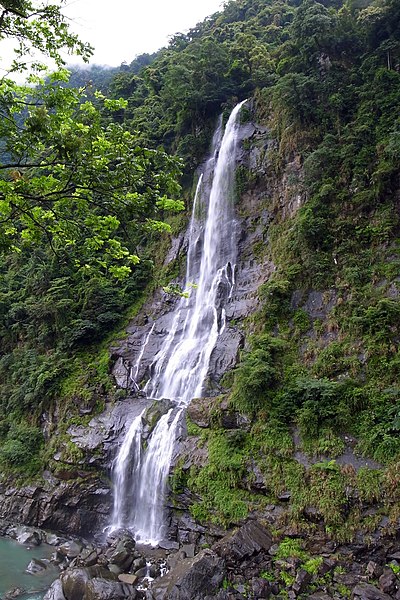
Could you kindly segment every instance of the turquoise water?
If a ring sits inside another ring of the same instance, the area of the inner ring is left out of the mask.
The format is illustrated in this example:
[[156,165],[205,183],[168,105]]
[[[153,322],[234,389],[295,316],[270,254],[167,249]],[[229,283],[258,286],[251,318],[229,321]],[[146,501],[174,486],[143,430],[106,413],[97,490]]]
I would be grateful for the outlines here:
[[38,600],[43,598],[44,593],[50,585],[58,576],[58,570],[51,566],[42,574],[33,575],[24,572],[32,558],[48,558],[54,550],[51,546],[43,545],[29,549],[7,538],[0,538],[0,597],[6,592],[13,588],[23,588],[27,593],[19,598],[26,600]]

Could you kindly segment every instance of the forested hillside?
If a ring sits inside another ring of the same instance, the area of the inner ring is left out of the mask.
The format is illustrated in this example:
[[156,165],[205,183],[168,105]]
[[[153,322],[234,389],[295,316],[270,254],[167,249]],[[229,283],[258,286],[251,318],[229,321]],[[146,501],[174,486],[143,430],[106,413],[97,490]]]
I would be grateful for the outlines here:
[[[232,408],[249,416],[254,429],[234,441],[218,429],[209,432],[210,463],[204,472],[178,472],[177,481],[202,497],[193,512],[200,519],[220,519],[229,524],[244,516],[253,500],[243,493],[242,479],[248,456],[256,452],[264,455],[263,472],[274,495],[291,488],[294,516],[298,519],[307,501],[317,505],[329,529],[345,537],[346,520],[357,519],[356,513],[346,514],[343,498],[351,481],[366,501],[383,501],[393,524],[397,519],[400,446],[399,266],[400,156],[400,3],[395,0],[230,0],[223,9],[184,34],[175,34],[168,47],[122,66],[107,85],[89,101],[65,85],[64,71],[46,83],[33,79],[36,87],[20,90],[4,79],[0,85],[4,160],[0,166],[1,232],[1,439],[0,460],[5,470],[35,473],[47,462],[40,425],[43,412],[60,402],[68,419],[73,420],[82,404],[100,411],[106,393],[111,393],[112,382],[108,372],[109,344],[155,286],[168,284],[179,272],[179,264],[168,270],[161,267],[172,234],[185,227],[185,215],[171,214],[190,205],[192,174],[207,152],[217,116],[245,98],[253,99],[247,116],[265,128],[271,141],[260,160],[267,160],[268,172],[241,166],[236,175],[240,194],[262,189],[280,179],[289,163],[296,164],[298,179],[286,183],[301,199],[296,210],[285,210],[285,198],[265,193],[265,206],[271,216],[264,245],[252,249],[257,259],[275,264],[272,276],[259,290],[260,308],[244,325],[247,342],[236,369],[224,378],[225,394]],[[356,452],[380,462],[387,469],[344,474],[331,460],[307,475],[293,459],[293,431],[299,432],[302,448],[309,455],[337,456],[345,449],[344,434],[353,437]],[[313,312],[310,298],[317,298],[322,310]]]

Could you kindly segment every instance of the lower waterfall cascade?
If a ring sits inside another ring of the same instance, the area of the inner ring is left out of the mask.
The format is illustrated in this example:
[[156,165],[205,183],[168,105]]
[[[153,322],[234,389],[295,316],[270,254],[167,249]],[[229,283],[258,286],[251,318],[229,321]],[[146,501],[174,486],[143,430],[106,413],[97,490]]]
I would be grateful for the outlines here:
[[[134,419],[127,431],[113,464],[114,504],[110,529],[129,528],[138,542],[155,545],[165,537],[166,530],[164,502],[169,471],[181,420],[186,408],[192,399],[201,395],[208,371],[212,352],[226,325],[225,305],[230,301],[234,287],[237,256],[238,227],[234,209],[235,187],[235,168],[238,143],[239,115],[245,100],[234,108],[223,131],[221,117],[214,133],[210,155],[198,180],[188,232],[188,247],[185,286],[187,293],[181,297],[173,313],[170,330],[155,357],[150,369],[150,378],[144,388],[147,397],[154,400],[169,399],[171,407],[162,415],[147,441],[146,450],[142,444],[143,419],[146,409]],[[144,346],[130,370],[130,377],[135,388],[139,389],[136,379]],[[154,322],[144,341],[145,346],[154,330]]]

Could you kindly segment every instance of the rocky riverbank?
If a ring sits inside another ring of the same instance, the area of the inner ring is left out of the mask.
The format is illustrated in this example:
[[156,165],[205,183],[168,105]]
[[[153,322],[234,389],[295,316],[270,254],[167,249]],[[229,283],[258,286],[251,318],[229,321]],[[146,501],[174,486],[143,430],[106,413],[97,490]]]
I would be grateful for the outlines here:
[[[45,600],[253,600],[272,598],[282,599],[339,600],[387,600],[400,598],[400,569],[399,532],[391,538],[382,535],[369,540],[359,537],[352,545],[334,542],[316,530],[314,536],[297,535],[289,529],[276,530],[277,523],[267,524],[254,517],[221,537],[215,529],[212,543],[207,548],[194,544],[178,544],[168,540],[157,549],[138,546],[128,530],[120,530],[98,540],[67,539],[38,529],[2,524],[1,532],[10,535],[22,543],[32,545],[43,543],[51,544],[54,550],[49,562],[60,569],[60,575],[45,595]],[[42,561],[32,561],[28,568],[33,572],[47,567]],[[14,589],[6,598],[17,597],[23,590]]]

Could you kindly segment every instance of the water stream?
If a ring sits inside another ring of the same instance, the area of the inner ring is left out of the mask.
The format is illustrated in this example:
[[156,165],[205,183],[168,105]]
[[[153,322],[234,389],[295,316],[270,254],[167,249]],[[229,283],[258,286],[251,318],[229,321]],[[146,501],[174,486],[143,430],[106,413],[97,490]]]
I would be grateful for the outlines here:
[[[209,367],[211,354],[226,324],[225,307],[231,298],[234,285],[237,247],[237,225],[234,208],[236,151],[238,144],[238,118],[243,102],[234,107],[224,130],[220,119],[213,138],[211,154],[198,181],[190,225],[185,287],[189,297],[182,296],[175,310],[170,331],[153,361],[150,379],[144,389],[148,397],[156,399],[167,398],[173,400],[173,407],[160,418],[148,441],[146,451],[142,449],[141,437],[143,424],[143,412],[132,424],[128,430],[114,463],[113,476],[115,489],[112,528],[129,527],[138,541],[155,545],[165,536],[164,499],[174,446],[183,412],[193,398],[201,396]],[[142,351],[131,371],[132,379],[138,374]],[[143,343],[147,344],[154,328],[154,324]]]
[[41,559],[48,559],[55,548],[43,544],[37,547],[28,548],[8,538],[0,537],[0,596],[17,587],[25,591],[24,595],[18,596],[21,600],[41,600],[45,592],[53,581],[57,578],[59,571],[55,567],[51,566],[41,573],[34,575],[26,572],[27,567],[32,558]]

